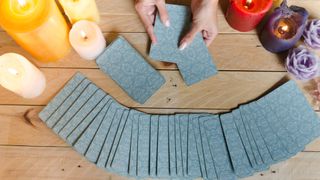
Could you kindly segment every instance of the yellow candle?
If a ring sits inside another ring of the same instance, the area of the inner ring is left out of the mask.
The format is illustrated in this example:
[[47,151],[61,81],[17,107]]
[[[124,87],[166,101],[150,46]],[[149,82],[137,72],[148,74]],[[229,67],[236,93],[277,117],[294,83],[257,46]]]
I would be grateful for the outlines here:
[[272,10],[278,7],[280,7],[280,6],[283,1],[284,0],[273,0],[273,3]]
[[68,41],[68,36],[69,28],[66,22],[58,8],[54,0],[0,0],[0,24],[4,30],[8,32],[17,43],[37,59],[47,62],[50,61],[55,61],[65,56],[70,51],[71,47]]
[[94,21],[98,23],[100,19],[99,13],[97,7],[95,0],[59,0],[59,1],[70,21],[73,24],[80,20],[87,20]]
[[46,84],[45,77],[42,72],[27,60],[27,59],[20,55],[13,53],[8,53],[0,56],[0,85],[9,90],[25,98],[34,98],[40,95],[44,91]]

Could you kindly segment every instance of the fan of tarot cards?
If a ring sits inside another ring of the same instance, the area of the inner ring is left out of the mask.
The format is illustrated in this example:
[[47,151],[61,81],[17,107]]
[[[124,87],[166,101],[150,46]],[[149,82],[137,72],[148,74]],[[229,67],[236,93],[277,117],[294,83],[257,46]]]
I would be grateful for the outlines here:
[[289,81],[265,96],[257,100],[241,106],[228,113],[220,114],[203,114],[191,113],[166,115],[148,114],[123,106],[80,73],[77,73],[43,110],[38,116],[57,134],[75,149],[79,153],[83,155],[91,162],[109,172],[113,172],[122,175],[140,178],[144,177],[190,179],[201,177],[208,180],[221,179],[234,179],[249,176],[256,172],[266,170],[273,164],[288,159],[304,149],[306,145],[320,135],[320,122],[317,116],[294,81]]

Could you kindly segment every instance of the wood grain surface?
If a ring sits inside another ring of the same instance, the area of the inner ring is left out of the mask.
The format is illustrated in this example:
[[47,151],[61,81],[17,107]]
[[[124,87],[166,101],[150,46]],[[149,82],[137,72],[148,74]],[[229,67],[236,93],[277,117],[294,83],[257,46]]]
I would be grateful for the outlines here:
[[[73,51],[66,57],[55,63],[42,63],[37,61],[17,45],[4,31],[0,29],[0,54],[11,52],[20,53],[29,59],[43,71],[47,79],[47,87],[45,93],[35,99],[30,100],[24,99],[0,87],[0,179],[60,179],[89,179],[128,180],[128,178],[109,173],[96,167],[81,156],[42,123],[37,114],[77,71],[84,73],[91,80],[121,103],[129,107],[135,108],[148,113],[154,113],[169,114],[179,112],[205,112],[214,113],[225,112],[236,107],[240,104],[254,100],[266,94],[290,78],[285,71],[283,64],[286,54],[275,55],[264,50],[258,38],[259,30],[242,33],[233,30],[226,22],[224,16],[227,0],[220,0],[220,4],[218,16],[219,20],[219,34],[209,49],[220,72],[214,77],[190,87],[186,86],[182,80],[176,66],[172,64],[157,62],[148,57],[149,40],[141,23],[133,7],[135,0],[96,0],[101,14],[101,21],[99,25],[102,29],[108,42],[112,41],[119,35],[124,36],[147,60],[153,66],[166,78],[166,84],[150,99],[143,105],[138,104],[133,101],[106,75],[100,71],[94,61],[86,61],[82,59]],[[272,166],[270,170],[255,175],[245,179],[252,180],[320,180],[320,138],[307,146],[305,150],[289,160]],[[305,7],[310,13],[312,18],[320,18],[320,0],[289,0],[289,4],[292,4]],[[297,82],[313,106],[315,110],[319,111],[319,106],[315,104],[310,96],[310,92],[314,86],[314,82]],[[183,4],[188,5],[191,0],[168,0],[167,3]]]

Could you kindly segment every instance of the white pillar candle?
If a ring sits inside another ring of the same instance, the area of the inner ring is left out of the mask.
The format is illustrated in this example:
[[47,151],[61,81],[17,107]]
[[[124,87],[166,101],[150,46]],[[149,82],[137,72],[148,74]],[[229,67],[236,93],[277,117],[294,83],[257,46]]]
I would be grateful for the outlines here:
[[9,90],[25,98],[34,98],[42,94],[44,90],[46,85],[46,81],[45,77],[42,72],[31,63],[27,59],[22,56],[18,54],[12,53],[8,53],[0,56],[0,85]]
[[93,60],[97,58],[104,50],[106,46],[106,41],[101,30],[96,23],[89,21],[85,20],[81,20],[74,24],[69,34],[69,39],[72,46],[79,55],[84,59],[89,60]]

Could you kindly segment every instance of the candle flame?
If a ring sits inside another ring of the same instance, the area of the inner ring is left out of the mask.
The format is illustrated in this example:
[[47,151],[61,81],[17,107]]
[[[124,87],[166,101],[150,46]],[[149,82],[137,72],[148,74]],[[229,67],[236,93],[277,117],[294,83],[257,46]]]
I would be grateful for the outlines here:
[[249,9],[250,5],[251,7],[252,1],[253,0],[246,0],[245,6],[243,6],[247,9]]
[[289,26],[287,25],[283,25],[285,26],[280,26],[278,30],[280,34],[284,34],[288,32],[289,30]]
[[18,0],[19,5],[23,7],[26,6],[27,3],[26,0]]
[[86,32],[82,30],[81,29],[80,34],[83,39],[87,39],[88,38]]
[[19,74],[17,70],[13,68],[8,68],[8,72],[12,74],[13,75],[17,76]]
[[289,28],[288,25],[286,25],[282,27],[283,32],[284,31],[288,31]]

